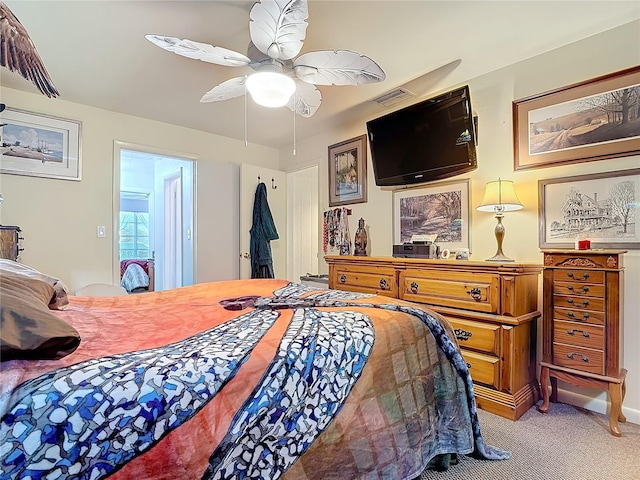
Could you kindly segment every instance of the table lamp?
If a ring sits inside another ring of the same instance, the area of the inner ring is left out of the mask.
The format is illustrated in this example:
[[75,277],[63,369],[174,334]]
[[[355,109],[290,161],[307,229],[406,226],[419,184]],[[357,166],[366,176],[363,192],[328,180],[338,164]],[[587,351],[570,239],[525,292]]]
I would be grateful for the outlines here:
[[496,181],[486,182],[484,196],[482,202],[477,208],[478,211],[491,212],[495,212],[495,216],[497,223],[495,230],[495,234],[498,246],[497,253],[492,257],[486,260],[490,261],[513,262],[514,260],[504,255],[502,250],[502,246],[505,230],[502,221],[505,212],[518,210],[524,207],[516,195],[512,181],[506,180],[501,180],[500,178]]

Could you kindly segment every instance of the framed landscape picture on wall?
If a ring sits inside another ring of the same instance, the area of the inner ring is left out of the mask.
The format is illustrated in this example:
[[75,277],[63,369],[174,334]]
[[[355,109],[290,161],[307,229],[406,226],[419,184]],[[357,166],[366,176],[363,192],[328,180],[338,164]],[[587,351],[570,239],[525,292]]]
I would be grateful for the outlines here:
[[439,183],[423,187],[396,191],[393,194],[394,234],[394,245],[409,242],[414,235],[437,235],[436,242],[440,248],[446,248],[452,251],[456,251],[463,248],[470,249],[469,233],[470,229],[469,196],[469,186],[470,180],[466,179],[461,181]]
[[640,154],[640,66],[638,66],[530,97],[513,101],[514,155],[514,170],[546,167]]
[[52,178],[56,179],[81,180],[81,160],[80,156],[81,122],[7,107],[0,115],[1,119],[1,135],[0,154],[2,162],[0,169],[1,173]]
[[627,170],[558,178],[539,181],[539,248],[574,248],[576,238],[589,240],[592,248],[621,248],[640,249],[640,205],[638,201],[640,197],[640,169]]

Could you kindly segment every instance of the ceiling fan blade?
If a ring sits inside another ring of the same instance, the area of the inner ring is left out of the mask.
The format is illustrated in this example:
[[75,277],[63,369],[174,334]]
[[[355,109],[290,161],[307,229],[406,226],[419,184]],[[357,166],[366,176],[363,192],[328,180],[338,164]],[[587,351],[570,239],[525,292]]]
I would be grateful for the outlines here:
[[245,87],[246,77],[236,77],[226,81],[214,87],[210,90],[201,98],[200,102],[203,103],[232,99],[245,94]]
[[249,26],[251,38],[256,47],[271,58],[281,60],[293,59],[301,50],[306,33],[308,13],[307,0],[263,0],[255,3],[250,11],[250,22]]
[[320,106],[322,101],[322,97],[321,93],[314,85],[296,80],[296,91],[286,106],[297,114],[306,117],[311,117],[317,111]]
[[354,85],[381,82],[387,77],[384,72],[375,61],[368,57],[348,50],[338,50],[336,51],[316,51],[303,54],[294,61],[294,71],[297,77],[305,82],[320,85]]
[[225,66],[246,66],[250,64],[250,59],[244,55],[227,49],[189,40],[159,35],[148,34],[144,37],[155,45],[168,51],[190,58]]

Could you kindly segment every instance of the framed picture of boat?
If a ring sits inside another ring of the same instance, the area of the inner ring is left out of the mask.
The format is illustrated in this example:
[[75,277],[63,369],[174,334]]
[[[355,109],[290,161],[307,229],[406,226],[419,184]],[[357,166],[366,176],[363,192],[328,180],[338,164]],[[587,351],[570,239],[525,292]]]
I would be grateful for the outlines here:
[[57,179],[81,181],[81,122],[47,115],[20,110],[7,107],[0,114],[0,173],[43,177]]

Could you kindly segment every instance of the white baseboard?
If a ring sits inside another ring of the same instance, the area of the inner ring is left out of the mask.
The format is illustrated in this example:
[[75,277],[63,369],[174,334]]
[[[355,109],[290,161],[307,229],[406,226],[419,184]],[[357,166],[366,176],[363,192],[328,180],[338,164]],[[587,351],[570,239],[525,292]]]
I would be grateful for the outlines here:
[[[565,403],[589,410],[598,413],[608,415],[609,409],[609,404],[607,400],[602,398],[596,398],[583,395],[579,393],[558,388],[558,400],[563,403]],[[628,422],[640,425],[640,410],[628,408],[623,405],[622,410],[623,416],[624,414]]]

